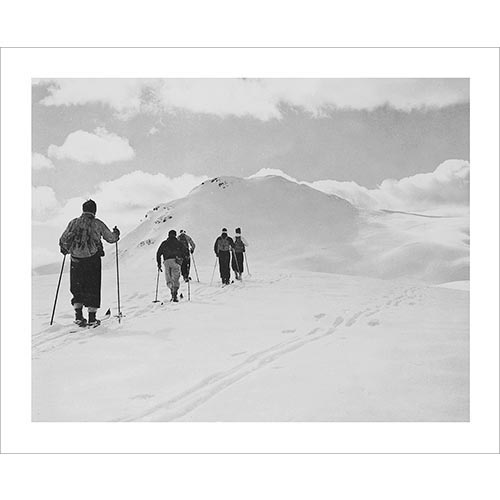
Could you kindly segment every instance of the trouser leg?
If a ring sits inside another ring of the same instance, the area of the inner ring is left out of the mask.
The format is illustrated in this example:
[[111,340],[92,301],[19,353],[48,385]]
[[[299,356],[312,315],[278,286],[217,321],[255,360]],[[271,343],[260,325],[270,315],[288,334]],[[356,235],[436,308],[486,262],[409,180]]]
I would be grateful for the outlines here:
[[229,252],[219,252],[219,258],[220,270],[221,278],[223,283],[228,283],[230,278],[230,256]]
[[181,267],[181,273],[184,279],[187,280],[188,280],[190,271],[190,259],[189,257],[185,257],[183,260]]
[[75,309],[81,308],[82,305],[91,308],[95,311],[100,307],[101,295],[101,278],[102,272],[101,261],[101,257],[97,254],[91,257],[82,259],[72,258],[70,270],[70,290],[73,296],[71,302]]
[[172,295],[176,294],[179,287],[179,280],[181,273],[181,266],[173,259],[169,259],[164,262],[165,266],[165,275],[166,283],[168,287],[171,291]]

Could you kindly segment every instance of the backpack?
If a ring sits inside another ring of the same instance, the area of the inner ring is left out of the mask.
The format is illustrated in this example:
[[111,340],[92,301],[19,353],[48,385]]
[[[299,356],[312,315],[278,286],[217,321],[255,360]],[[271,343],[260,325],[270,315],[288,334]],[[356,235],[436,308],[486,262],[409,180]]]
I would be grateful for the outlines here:
[[244,252],[245,250],[245,246],[240,236],[236,236],[234,241],[235,247],[235,252],[240,253]]
[[230,249],[230,244],[228,238],[225,238],[219,237],[217,247],[219,252],[220,251],[229,251]]
[[180,235],[179,234],[178,240],[184,245],[182,246],[188,247],[188,242],[186,237],[184,233]]
[[179,235],[178,239],[182,246],[183,246],[184,252],[187,256],[189,253],[189,246],[187,238],[185,234],[184,233]]

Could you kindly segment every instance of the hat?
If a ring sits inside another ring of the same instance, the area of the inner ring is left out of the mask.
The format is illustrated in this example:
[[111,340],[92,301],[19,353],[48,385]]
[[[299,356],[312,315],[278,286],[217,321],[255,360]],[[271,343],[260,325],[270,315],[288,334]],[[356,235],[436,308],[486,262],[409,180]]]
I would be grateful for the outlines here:
[[172,229],[173,230],[170,230],[168,234],[169,238],[171,236],[175,237],[177,233],[176,232],[176,231]]
[[95,215],[97,210],[97,206],[95,202],[91,199],[89,199],[82,204],[82,208],[83,212],[87,212],[91,213]]
[[227,233],[227,229],[225,228],[223,228],[222,231],[222,233]]
[[234,233],[241,234],[241,228],[236,228],[235,231],[236,232]]

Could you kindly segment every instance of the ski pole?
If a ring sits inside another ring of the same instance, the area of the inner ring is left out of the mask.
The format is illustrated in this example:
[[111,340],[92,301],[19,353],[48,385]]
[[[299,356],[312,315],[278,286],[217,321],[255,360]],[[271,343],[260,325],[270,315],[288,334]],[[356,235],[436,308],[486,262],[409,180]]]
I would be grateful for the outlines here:
[[197,282],[200,282],[197,269],[194,257],[194,254],[191,254],[191,258],[192,258],[195,271],[197,279]]
[[245,251],[245,261],[247,269],[247,272],[249,276],[253,276],[250,273],[248,263],[248,257]]
[[215,271],[217,263],[218,257],[219,256],[216,256],[216,260],[215,261],[211,280],[210,285],[212,285]]
[[58,295],[59,290],[62,276],[65,263],[66,255],[65,253],[64,255],[60,273],[57,287],[56,292],[52,314],[50,322],[50,325],[52,325],[55,312]]
[[187,283],[188,293],[188,301],[190,301],[190,282],[189,278]]
[[155,300],[152,302],[155,303],[159,302],[158,297],[158,293],[159,279],[160,271],[158,267],[157,276],[156,285],[156,289]]
[[119,277],[119,273],[118,252],[118,241],[115,242],[116,251],[115,256],[116,254],[116,263],[117,283],[117,289],[118,309],[118,318],[120,324],[121,322],[121,318],[122,316],[120,306],[120,294]]

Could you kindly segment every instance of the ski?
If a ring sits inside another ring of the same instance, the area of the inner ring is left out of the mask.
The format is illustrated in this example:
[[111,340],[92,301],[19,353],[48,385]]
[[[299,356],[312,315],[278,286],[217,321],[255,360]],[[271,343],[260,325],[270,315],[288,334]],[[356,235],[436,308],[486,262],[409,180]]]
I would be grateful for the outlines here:
[[[93,328],[97,325],[89,325],[86,319],[85,321],[80,324],[74,323],[72,325],[68,326],[69,330],[68,329],[67,333],[76,333],[86,328],[89,329],[89,328]],[[111,317],[111,313],[110,309],[108,309],[104,316],[99,320],[98,321],[100,325],[102,323],[101,322],[109,320]]]
[[86,325],[87,329],[92,329],[96,328],[102,324],[102,322],[109,320],[111,317],[111,311],[112,310],[108,309],[104,316],[100,319],[98,321],[97,319],[95,323]]

